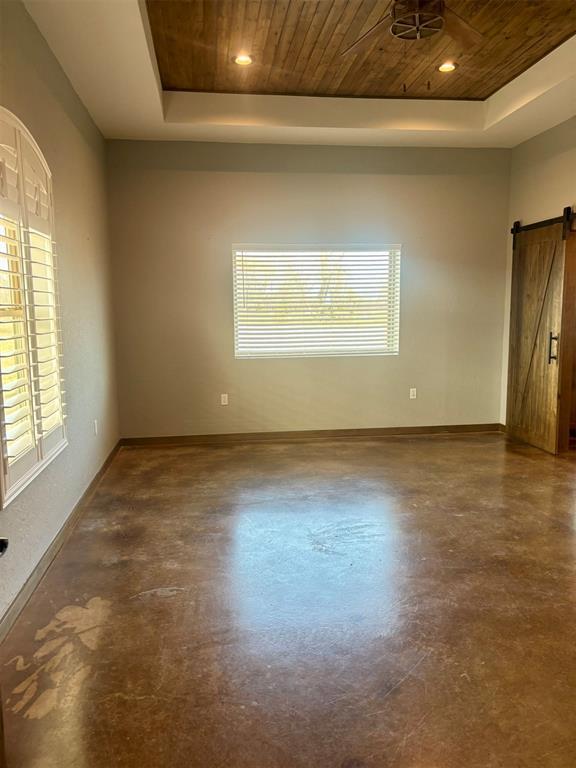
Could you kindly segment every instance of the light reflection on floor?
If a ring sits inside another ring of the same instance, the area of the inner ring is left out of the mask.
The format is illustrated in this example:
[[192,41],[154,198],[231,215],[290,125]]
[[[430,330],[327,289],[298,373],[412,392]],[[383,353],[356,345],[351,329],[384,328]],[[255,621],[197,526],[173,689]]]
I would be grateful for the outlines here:
[[343,629],[349,638],[351,632],[368,640],[394,630],[399,599],[397,579],[401,555],[402,535],[388,501],[384,499],[346,502],[316,499],[255,505],[236,513],[231,554],[230,586],[233,592],[237,629],[249,633],[260,654],[267,646],[277,654],[279,639],[291,646],[296,636],[317,631],[333,632]]

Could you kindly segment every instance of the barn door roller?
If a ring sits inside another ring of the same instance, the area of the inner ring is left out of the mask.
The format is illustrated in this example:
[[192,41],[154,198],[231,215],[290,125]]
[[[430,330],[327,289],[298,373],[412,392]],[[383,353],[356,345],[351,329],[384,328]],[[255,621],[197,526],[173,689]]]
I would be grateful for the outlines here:
[[572,210],[571,206],[567,206],[563,210],[562,216],[528,224],[523,226],[520,221],[515,221],[510,231],[515,236],[521,232],[544,227],[556,224],[563,224],[563,232],[562,239],[566,240],[572,227],[572,223],[575,219],[576,215]]

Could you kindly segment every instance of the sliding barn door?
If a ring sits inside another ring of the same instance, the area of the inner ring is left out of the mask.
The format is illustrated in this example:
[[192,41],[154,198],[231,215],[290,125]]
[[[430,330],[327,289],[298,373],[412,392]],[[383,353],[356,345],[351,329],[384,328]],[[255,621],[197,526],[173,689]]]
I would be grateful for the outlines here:
[[507,416],[507,426],[509,434],[552,453],[558,452],[559,428],[559,358],[565,267],[565,242],[562,238],[562,223],[516,233],[513,260]]

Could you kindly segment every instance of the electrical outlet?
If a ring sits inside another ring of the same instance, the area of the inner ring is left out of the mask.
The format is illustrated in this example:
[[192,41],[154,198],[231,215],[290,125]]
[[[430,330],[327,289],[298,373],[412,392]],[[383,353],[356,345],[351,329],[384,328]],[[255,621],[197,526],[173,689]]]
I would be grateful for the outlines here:
[[409,393],[409,398],[412,399],[416,399],[417,397],[417,389],[415,388],[410,388]]
[[224,393],[220,395],[220,403],[222,406],[226,406],[229,404],[229,400],[228,395],[227,393]]
[[95,419],[93,424],[94,430],[94,434],[97,435],[98,435],[98,427],[99,429],[98,421],[99,420]]

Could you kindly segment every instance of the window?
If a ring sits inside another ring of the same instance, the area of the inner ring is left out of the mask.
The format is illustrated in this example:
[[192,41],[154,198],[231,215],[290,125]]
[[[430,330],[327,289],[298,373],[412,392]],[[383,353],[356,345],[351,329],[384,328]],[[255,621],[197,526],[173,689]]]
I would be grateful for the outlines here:
[[379,247],[259,247],[239,246],[233,250],[234,270],[235,354],[237,358],[309,356],[376,355],[394,355],[399,353],[400,270],[400,245],[387,245]]
[[53,239],[53,215],[50,171],[37,145],[20,121],[7,110],[0,108],[0,417],[2,456],[1,488],[3,507],[44,468],[66,445],[61,346],[56,267]]

